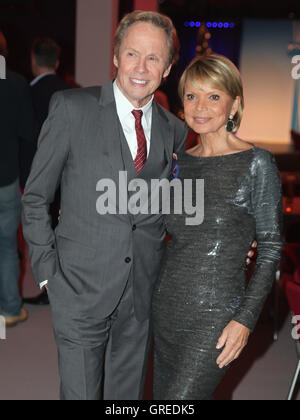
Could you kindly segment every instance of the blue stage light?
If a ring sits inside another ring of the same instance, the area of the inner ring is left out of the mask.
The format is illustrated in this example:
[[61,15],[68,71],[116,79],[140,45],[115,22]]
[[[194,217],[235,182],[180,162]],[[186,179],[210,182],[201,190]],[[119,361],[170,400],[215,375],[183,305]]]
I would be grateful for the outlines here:
[[[206,25],[207,28],[210,28],[231,29],[235,27],[235,23],[234,22],[228,23],[230,22],[207,22]],[[188,21],[184,22],[184,26],[187,28],[189,27],[194,28],[194,27],[198,28],[201,26],[201,22],[194,20],[196,21]]]

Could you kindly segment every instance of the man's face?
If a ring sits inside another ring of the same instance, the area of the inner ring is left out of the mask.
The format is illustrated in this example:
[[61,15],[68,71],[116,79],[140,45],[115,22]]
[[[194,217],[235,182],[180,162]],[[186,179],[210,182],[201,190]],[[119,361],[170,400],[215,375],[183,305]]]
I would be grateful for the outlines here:
[[146,22],[138,22],[129,27],[121,43],[118,56],[114,55],[114,63],[118,70],[117,79],[117,85],[134,107],[139,108],[147,104],[154,93],[160,85],[163,78],[168,76],[171,69],[171,65],[168,66],[169,48],[164,30]]

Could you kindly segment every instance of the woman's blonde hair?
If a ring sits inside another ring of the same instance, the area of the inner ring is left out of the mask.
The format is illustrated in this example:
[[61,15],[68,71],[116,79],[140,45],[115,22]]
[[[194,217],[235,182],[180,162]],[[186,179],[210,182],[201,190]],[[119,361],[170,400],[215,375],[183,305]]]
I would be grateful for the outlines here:
[[200,56],[193,60],[184,72],[180,80],[178,90],[182,103],[184,99],[186,81],[189,81],[193,83],[201,82],[226,93],[234,100],[238,97],[240,97],[240,102],[238,110],[234,116],[233,121],[234,119],[235,127],[234,132],[237,131],[241,123],[244,107],[243,87],[241,77],[239,72],[235,65],[227,58],[221,55],[216,54],[212,54],[207,56]]

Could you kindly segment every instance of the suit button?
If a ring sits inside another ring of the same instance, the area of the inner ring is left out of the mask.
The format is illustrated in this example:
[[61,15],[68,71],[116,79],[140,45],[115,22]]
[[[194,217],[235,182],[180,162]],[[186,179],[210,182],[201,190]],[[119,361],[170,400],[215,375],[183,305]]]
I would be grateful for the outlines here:
[[125,260],[125,261],[128,265],[131,261],[131,258],[127,257]]
[[135,231],[137,228],[137,226],[135,225],[132,226],[132,231]]

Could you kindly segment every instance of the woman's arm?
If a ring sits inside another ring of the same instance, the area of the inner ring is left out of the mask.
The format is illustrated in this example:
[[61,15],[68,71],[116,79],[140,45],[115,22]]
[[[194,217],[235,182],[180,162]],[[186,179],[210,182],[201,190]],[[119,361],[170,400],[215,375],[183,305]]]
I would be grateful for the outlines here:
[[250,281],[244,298],[239,310],[233,319],[253,331],[263,307],[265,301],[272,287],[275,276],[280,260],[283,243],[282,238],[283,217],[282,206],[281,179],[273,155],[265,150],[258,149],[256,158],[254,160],[252,169],[253,173],[252,205],[256,222],[256,239],[258,243],[258,257],[255,270]]
[[282,248],[282,227],[283,223],[281,185],[281,178],[275,163],[274,157],[268,152],[264,150],[258,150],[256,158],[253,163],[252,170],[253,175],[252,192],[252,205],[256,221],[256,238],[258,242],[258,257],[256,267],[248,286],[245,296],[240,307],[233,320],[227,325],[218,341],[217,349],[224,348],[216,362],[220,368],[226,366],[239,357],[242,351],[247,344],[250,333],[254,328],[261,312],[266,298],[269,293],[273,283],[278,265],[280,261]]

